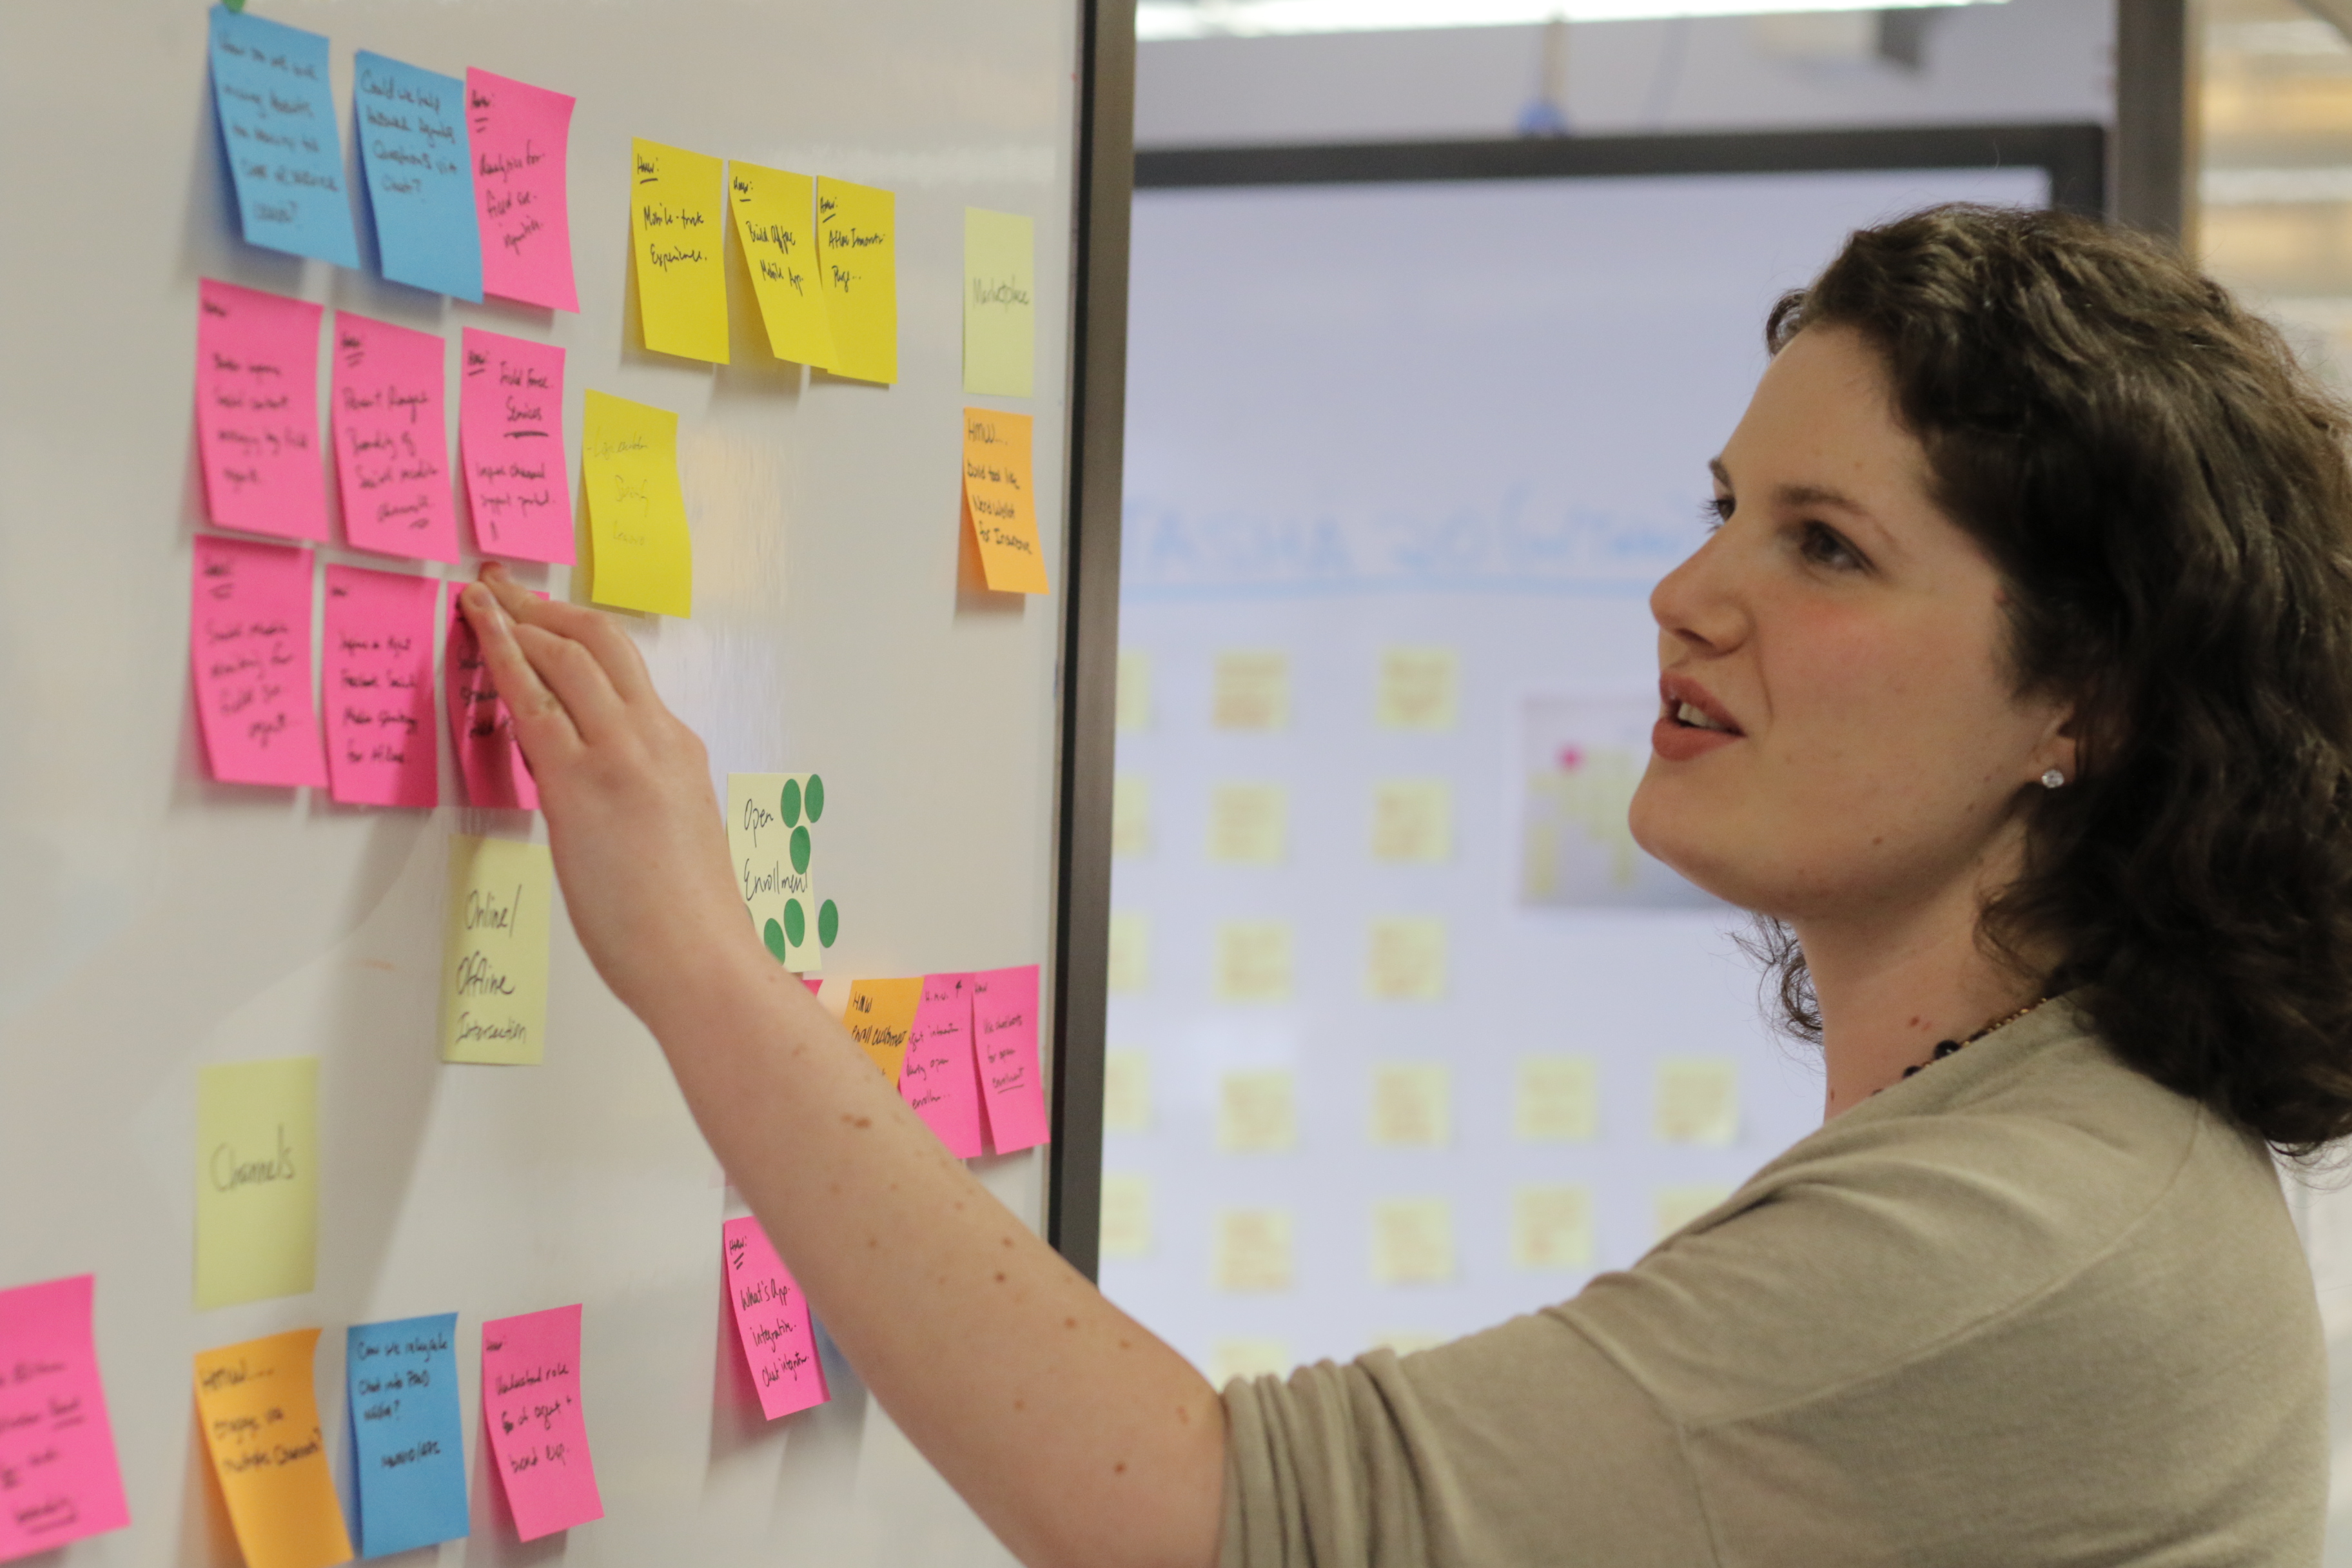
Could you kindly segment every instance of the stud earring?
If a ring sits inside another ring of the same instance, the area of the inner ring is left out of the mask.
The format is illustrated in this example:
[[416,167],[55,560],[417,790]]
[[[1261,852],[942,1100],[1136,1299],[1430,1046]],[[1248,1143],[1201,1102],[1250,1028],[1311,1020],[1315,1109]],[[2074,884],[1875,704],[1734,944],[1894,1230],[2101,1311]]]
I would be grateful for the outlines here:
[[2066,777],[2063,771],[2054,766],[2045,771],[2040,777],[2040,783],[2045,789],[2054,790],[2063,785],[2066,782]]

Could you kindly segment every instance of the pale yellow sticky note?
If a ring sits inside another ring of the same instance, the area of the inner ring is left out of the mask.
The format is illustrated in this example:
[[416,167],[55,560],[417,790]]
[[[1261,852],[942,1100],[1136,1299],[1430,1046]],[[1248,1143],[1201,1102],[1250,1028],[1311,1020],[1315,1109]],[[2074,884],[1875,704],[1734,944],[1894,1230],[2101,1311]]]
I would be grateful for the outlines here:
[[1108,920],[1107,989],[1115,994],[1139,994],[1149,990],[1150,974],[1150,916],[1140,911],[1113,911]]
[[1148,1132],[1152,1121],[1150,1053],[1140,1048],[1114,1047],[1105,1052],[1105,1095],[1104,1123],[1107,1132]]
[[353,1556],[335,1489],[316,1401],[314,1363],[319,1329],[303,1329],[200,1352],[193,1363],[198,1417],[247,1568],[329,1568]]
[[1376,713],[1381,728],[1429,731],[1453,730],[1457,718],[1458,653],[1451,647],[1398,646],[1385,649],[1381,657]]
[[1385,1199],[1372,1205],[1373,1278],[1381,1284],[1442,1283],[1455,1277],[1454,1247],[1451,1205],[1443,1198]]
[[1592,1058],[1570,1055],[1533,1055],[1521,1058],[1517,1065],[1513,1119],[1516,1136],[1528,1142],[1589,1142],[1598,1134],[1598,1065]]
[[1213,1343],[1209,1380],[1221,1390],[1235,1379],[1253,1379],[1263,1376],[1283,1376],[1296,1365],[1287,1342],[1279,1339],[1258,1337],[1222,1338]]
[[1294,1279],[1293,1215],[1287,1211],[1276,1209],[1223,1210],[1216,1215],[1213,1247],[1213,1279],[1218,1289],[1234,1292],[1277,1291],[1290,1289]]
[[1102,1258],[1136,1258],[1149,1256],[1152,1248],[1152,1216],[1150,1179],[1143,1173],[1106,1172],[1101,1181],[1099,1245]]
[[1291,925],[1282,921],[1244,921],[1221,922],[1215,931],[1215,997],[1223,1003],[1274,1003],[1289,1001],[1293,993],[1294,942]]
[[1451,1142],[1450,1068],[1444,1063],[1383,1063],[1373,1069],[1369,1134],[1372,1144],[1383,1147],[1442,1147]]
[[315,1283],[318,1217],[317,1057],[303,1057],[200,1068],[198,1072],[194,1302],[199,1310],[310,1292]]
[[1272,784],[1222,784],[1211,789],[1207,848],[1211,861],[1252,864],[1276,864],[1286,858],[1288,793],[1283,785]]
[[1034,353],[1034,268],[1033,217],[966,207],[964,242],[963,377],[966,394],[1025,397],[1033,395]]
[[1451,787],[1445,780],[1398,779],[1380,781],[1374,784],[1371,853],[1375,860],[1392,863],[1437,863],[1451,858]]
[[835,354],[820,276],[814,225],[814,182],[812,177],[730,160],[728,166],[728,195],[736,236],[743,252],[772,353],[776,358],[831,370]]
[[591,597],[600,605],[678,616],[691,615],[692,563],[691,542],[677,464],[677,414],[589,389],[584,393],[583,476],[591,533]]
[[1589,1190],[1574,1185],[1524,1185],[1515,1190],[1512,1202],[1511,1261],[1517,1268],[1538,1271],[1571,1271],[1590,1269],[1594,1253],[1592,1205]]
[[1657,1064],[1654,1128],[1659,1141],[1723,1147],[1736,1141],[1738,1122],[1736,1066],[1730,1059],[1717,1058],[1667,1058]]
[[898,380],[898,314],[895,259],[895,195],[888,191],[821,176],[816,185],[818,247],[821,280],[835,350],[834,372],[844,376],[887,384]]
[[513,1065],[536,1065],[543,1059],[552,890],[551,859],[546,847],[524,841],[457,835],[450,841],[441,1012],[441,1053],[443,1061]]
[[824,790],[818,773],[730,773],[728,780],[727,827],[732,872],[754,928],[772,954],[795,973],[821,973],[823,948],[831,942],[829,919],[814,886],[814,834],[824,809]]
[[1279,650],[1227,650],[1215,657],[1211,721],[1216,729],[1266,731],[1286,729],[1290,721],[1290,685],[1288,655]]
[[1445,995],[1447,947],[1444,921],[1434,917],[1391,917],[1376,920],[1370,924],[1365,986],[1367,995],[1377,1001],[1439,1001]]
[[654,351],[716,363],[729,363],[723,165],[720,159],[640,139],[633,141],[630,215],[633,259],[638,289],[641,326],[646,346]]
[[891,1084],[897,1085],[922,991],[922,976],[907,978],[856,980],[851,984],[845,1020],[850,1034]]
[[1369,1348],[1388,1350],[1399,1357],[1437,1348],[1450,1342],[1450,1337],[1441,1333],[1419,1330],[1391,1328],[1379,1331],[1373,1336]]
[[1146,649],[1122,647],[1118,653],[1117,668],[1115,711],[1116,729],[1122,732],[1137,732],[1150,729],[1151,714],[1151,658]]
[[1717,1184],[1692,1184],[1661,1187],[1654,1192],[1653,1206],[1655,1238],[1661,1241],[1674,1235],[1728,1198],[1733,1189]]
[[1295,1077],[1289,1068],[1228,1070],[1220,1079],[1216,1131],[1217,1147],[1228,1152],[1269,1152],[1288,1151],[1297,1147],[1297,1129]]
[[1115,775],[1113,786],[1112,853],[1118,858],[1139,858],[1150,856],[1151,845],[1149,777],[1142,774],[1121,773]]
[[977,408],[964,409],[963,489],[964,512],[981,558],[986,586],[992,592],[1045,594],[1049,589],[1035,519],[1032,464],[1032,416]]

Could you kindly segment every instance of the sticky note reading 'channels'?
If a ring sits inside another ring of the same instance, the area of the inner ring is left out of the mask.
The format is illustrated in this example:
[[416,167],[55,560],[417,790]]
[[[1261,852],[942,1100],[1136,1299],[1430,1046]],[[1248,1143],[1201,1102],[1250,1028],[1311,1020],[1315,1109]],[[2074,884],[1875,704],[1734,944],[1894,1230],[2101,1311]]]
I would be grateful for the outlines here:
[[921,999],[911,1027],[898,1081],[901,1095],[956,1158],[971,1158],[982,1153],[982,1111],[973,1045],[972,977],[967,973],[924,976]]
[[322,542],[328,537],[323,470],[317,415],[317,354],[320,306],[207,279],[200,279],[195,403],[207,516],[215,524],[291,539]]
[[582,1308],[577,1304],[487,1322],[483,1327],[482,1406],[494,1463],[520,1539],[525,1542],[604,1517],[581,1402]]
[[992,591],[1044,594],[1048,586],[1035,519],[1032,468],[1032,417],[969,407],[964,412],[963,495],[965,514],[980,555],[987,587]]
[[466,79],[466,105],[481,247],[484,291],[489,295],[568,311],[578,310],[568,220],[568,133],[575,100],[570,96],[469,68]]
[[854,1039],[894,1087],[898,1081],[916,1013],[920,1004],[923,983],[920,977],[899,979],[870,979],[852,982],[844,1021]]
[[333,327],[331,416],[346,539],[357,549],[454,563],[458,558],[445,415],[445,342],[440,337],[339,310]]
[[898,379],[898,320],[895,266],[895,195],[889,191],[827,178],[816,182],[819,274],[835,355],[830,369],[843,376],[890,384]]
[[433,578],[330,564],[326,569],[324,659],[325,715],[333,798],[351,804],[430,807],[437,805],[437,761],[432,664],[441,583]]
[[0,1562],[62,1547],[72,1542],[127,1526],[130,1519],[99,1371],[92,1329],[93,1276],[85,1275],[0,1291]]
[[383,275],[394,281],[473,301],[482,300],[482,262],[462,81],[363,50],[355,57],[354,93],[361,150]]
[[722,1227],[724,1279],[739,1337],[766,1417],[771,1420],[825,1403],[830,1394],[817,1354],[808,1304],[754,1216],[729,1219]]
[[1000,1154],[1044,1144],[1050,1140],[1050,1124],[1044,1097],[1039,1049],[1039,967],[1034,964],[980,973],[972,976],[974,1043],[992,1147]]
[[455,1350],[455,1312],[350,1327],[345,1366],[355,1448],[356,1521],[362,1556],[376,1557],[463,1537],[468,1533],[467,1502]]
[[551,927],[551,859],[546,847],[524,841],[453,835],[450,842],[449,890],[442,987],[441,1032],[443,1061],[532,1066],[543,1060],[549,942]]
[[966,394],[1025,397],[1033,395],[1034,347],[1034,219],[1028,216],[966,207],[964,238],[963,376]]
[[316,1404],[313,1363],[319,1329],[293,1331],[198,1353],[194,1360],[198,1417],[247,1568],[328,1568],[353,1555],[338,1501]]
[[630,182],[630,217],[633,259],[645,345],[655,351],[716,363],[729,363],[723,168],[718,158],[641,139],[633,141]]
[[355,268],[360,263],[329,70],[329,40],[318,35],[215,4],[209,15],[210,61],[218,124],[237,197],[243,237],[248,243]]
[[194,1304],[201,1310],[309,1292],[314,1288],[318,1217],[317,1057],[305,1057],[205,1067],[198,1069]]
[[451,593],[445,661],[446,700],[456,754],[468,805],[478,808],[536,810],[539,803],[535,785],[515,735],[511,713],[494,684],[478,638],[464,615],[457,592]]
[[584,394],[583,469],[591,533],[591,595],[596,604],[683,617],[691,615],[691,543],[677,460],[677,414],[593,390]]
[[310,661],[312,552],[199,534],[194,542],[191,628],[192,677],[211,775],[224,782],[281,785],[325,785],[328,780],[312,689]]
[[735,230],[751,274],[754,295],[774,358],[833,369],[835,353],[819,273],[814,227],[814,183],[812,177],[732,161],[728,165],[728,195]]
[[574,561],[574,528],[562,424],[565,351],[561,345],[538,343],[468,327],[462,335],[459,426],[460,458],[477,547],[483,554],[569,565]]

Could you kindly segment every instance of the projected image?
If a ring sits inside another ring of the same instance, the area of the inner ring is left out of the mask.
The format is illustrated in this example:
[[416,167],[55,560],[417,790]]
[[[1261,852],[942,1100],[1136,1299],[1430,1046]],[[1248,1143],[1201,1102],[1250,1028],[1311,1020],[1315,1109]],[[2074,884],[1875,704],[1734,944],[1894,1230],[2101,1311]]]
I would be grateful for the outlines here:
[[1639,848],[1628,828],[1627,809],[1647,762],[1659,702],[1654,691],[1590,696],[1535,696],[1525,700],[1521,718],[1520,903],[1528,907],[1690,909],[1712,906],[1717,900]]

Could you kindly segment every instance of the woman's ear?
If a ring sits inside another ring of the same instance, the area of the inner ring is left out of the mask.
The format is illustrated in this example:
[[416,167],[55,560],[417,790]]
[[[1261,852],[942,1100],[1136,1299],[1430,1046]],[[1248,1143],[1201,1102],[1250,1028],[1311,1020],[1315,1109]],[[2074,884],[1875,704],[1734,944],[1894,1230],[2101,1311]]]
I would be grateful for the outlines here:
[[2074,781],[2079,777],[2080,747],[2078,712],[2074,703],[2053,704],[2049,723],[2032,755],[2036,779],[2046,787],[2056,788]]

